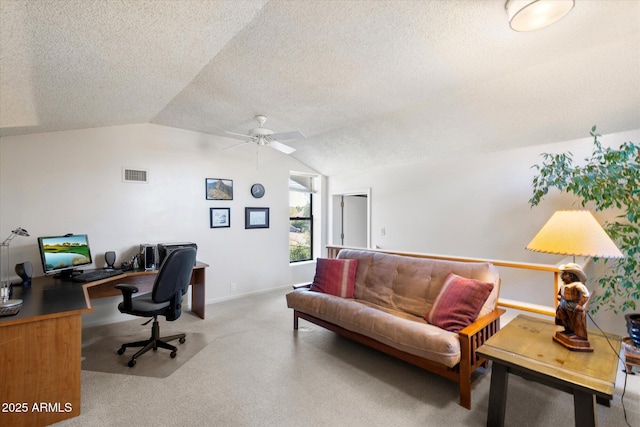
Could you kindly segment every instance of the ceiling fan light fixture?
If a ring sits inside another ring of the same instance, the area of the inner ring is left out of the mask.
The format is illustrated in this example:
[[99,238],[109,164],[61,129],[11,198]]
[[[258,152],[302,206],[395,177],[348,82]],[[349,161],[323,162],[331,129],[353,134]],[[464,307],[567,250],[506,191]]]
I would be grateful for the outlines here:
[[254,128],[249,131],[249,135],[257,137],[261,137],[271,135],[274,133],[272,130],[267,129],[263,127],[257,127],[259,128]]
[[543,28],[556,22],[568,14],[575,5],[575,0],[507,0],[505,7],[508,16],[510,27],[515,31],[521,32],[532,31]]

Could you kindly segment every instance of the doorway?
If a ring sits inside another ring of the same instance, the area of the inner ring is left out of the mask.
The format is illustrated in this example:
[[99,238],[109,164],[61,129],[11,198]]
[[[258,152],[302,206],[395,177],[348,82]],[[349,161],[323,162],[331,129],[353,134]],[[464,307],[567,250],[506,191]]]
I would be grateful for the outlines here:
[[332,195],[332,243],[335,245],[364,248],[370,248],[370,190]]

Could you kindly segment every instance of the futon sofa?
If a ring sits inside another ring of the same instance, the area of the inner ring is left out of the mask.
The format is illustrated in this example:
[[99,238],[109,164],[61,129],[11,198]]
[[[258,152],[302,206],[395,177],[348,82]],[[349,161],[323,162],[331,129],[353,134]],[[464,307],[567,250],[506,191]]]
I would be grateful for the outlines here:
[[318,258],[314,282],[310,285],[298,287],[286,295],[287,306],[293,309],[294,329],[298,329],[298,322],[301,318],[376,349],[459,383],[461,406],[471,409],[471,374],[481,366],[487,367],[487,361],[477,356],[475,350],[500,329],[500,316],[505,311],[497,308],[500,281],[498,272],[492,264],[484,262],[461,262],[431,258],[427,255],[413,254],[399,255],[376,250],[356,250],[342,249],[334,259]]

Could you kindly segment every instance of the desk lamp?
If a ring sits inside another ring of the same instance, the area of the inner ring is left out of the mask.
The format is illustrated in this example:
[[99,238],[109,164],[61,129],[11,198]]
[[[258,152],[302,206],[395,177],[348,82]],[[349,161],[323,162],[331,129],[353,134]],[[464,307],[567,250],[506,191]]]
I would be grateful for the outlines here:
[[0,316],[17,314],[22,304],[22,299],[10,299],[10,285],[8,263],[9,265],[9,246],[11,241],[17,236],[29,236],[28,231],[20,227],[18,227],[3,241],[0,247],[3,251],[0,268],[1,272],[0,297]]
[[569,349],[575,351],[594,351],[587,340],[586,325],[586,307],[590,296],[588,290],[583,284],[588,280],[581,267],[575,263],[575,256],[603,258],[620,258],[624,256],[590,212],[585,210],[562,210],[555,212],[552,216],[533,239],[526,247],[527,250],[547,253],[573,256],[573,263],[566,264],[561,266],[563,284],[560,289],[559,296],[560,303],[556,312],[555,324],[564,326],[564,331],[558,331],[552,339]]

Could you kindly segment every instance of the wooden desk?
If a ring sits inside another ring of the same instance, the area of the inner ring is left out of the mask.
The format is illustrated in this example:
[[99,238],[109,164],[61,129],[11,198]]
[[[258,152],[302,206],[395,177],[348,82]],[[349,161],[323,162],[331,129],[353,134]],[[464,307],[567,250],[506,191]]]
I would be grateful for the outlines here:
[[91,311],[81,286],[65,284],[46,284],[42,281],[35,280],[30,289],[14,288],[14,297],[23,299],[23,305],[18,315],[0,317],[0,412],[0,426],[42,426],[80,415],[81,403],[81,353],[82,313]]
[[476,352],[483,357],[493,361],[487,426],[504,426],[509,372],[574,395],[574,403],[575,425],[580,427],[597,426],[595,407],[596,397],[600,403],[608,404],[613,397],[621,340],[619,336],[611,334],[603,335],[600,331],[589,330],[589,341],[594,348],[594,352],[581,352],[571,351],[563,346],[553,342],[552,338],[557,328],[554,322],[523,315],[519,315],[488,340]]
[[[140,287],[142,293],[151,289],[157,271],[144,272],[128,272],[122,275],[99,281],[82,284],[56,280],[51,277],[34,278],[30,288],[14,287],[14,298],[23,299],[23,305],[19,313],[13,316],[0,317],[0,426],[45,426],[80,415],[81,403],[81,366],[82,314],[91,311],[90,299],[122,294],[114,286],[119,283],[129,283]],[[204,318],[205,310],[205,270],[208,264],[198,263],[192,274],[192,309],[199,317]]]

